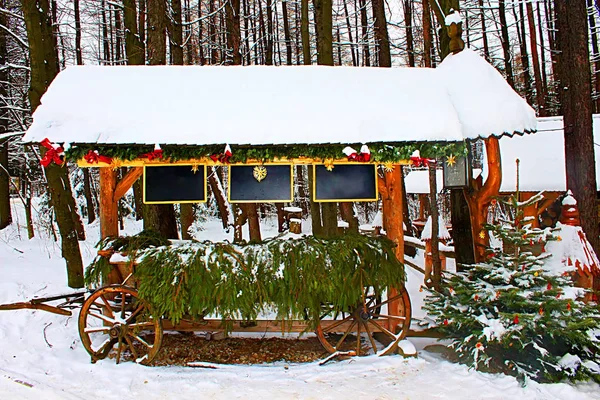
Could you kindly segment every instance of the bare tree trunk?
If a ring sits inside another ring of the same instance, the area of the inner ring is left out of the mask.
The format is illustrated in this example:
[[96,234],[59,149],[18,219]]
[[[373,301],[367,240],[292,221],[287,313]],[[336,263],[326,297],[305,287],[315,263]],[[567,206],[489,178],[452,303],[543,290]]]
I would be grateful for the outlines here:
[[351,50],[352,64],[354,66],[359,66],[356,52],[357,50],[356,46],[353,40],[352,34],[352,30],[349,16],[347,4],[347,0],[342,0],[344,9],[345,21],[346,19],[346,25],[348,30],[349,40],[351,44],[350,49]]
[[540,66],[542,82],[542,91],[544,95],[544,108],[545,114],[543,115],[548,115],[549,111],[547,108],[547,102],[546,97],[548,94],[548,81],[546,69],[546,46],[544,38],[543,26],[541,12],[541,5],[538,3],[536,7],[537,18],[538,22],[538,29],[540,48]]
[[139,20],[138,25],[139,33],[139,37],[141,45],[142,50],[142,58],[145,62],[145,56],[146,46],[145,44],[147,39],[146,34],[146,0],[139,0],[139,16],[138,14]]
[[209,15],[211,15],[209,25],[209,44],[210,64],[214,66],[217,62],[217,52],[216,45],[217,47],[216,26],[216,13],[214,16],[213,14],[215,10],[214,5],[215,1],[219,0],[208,0],[209,6]]
[[484,7],[483,0],[478,0],[479,2],[480,14],[481,22],[481,26],[483,42],[484,53],[486,60],[490,61],[490,55],[489,46],[486,27],[485,16],[485,12]]
[[251,50],[249,38],[250,37],[249,30],[250,8],[247,0],[243,0],[242,6],[244,14],[245,48],[244,52],[246,56],[246,65],[251,65]]
[[192,226],[195,219],[194,210],[193,204],[187,203],[182,203],[180,206],[180,212],[181,234],[181,238],[184,240],[191,240],[192,237],[189,232],[190,227]]
[[309,23],[308,0],[301,0],[301,37],[302,41],[303,61],[304,65],[310,65],[311,63],[310,41],[309,34]]
[[599,240],[599,231],[596,194],[596,176],[594,156],[594,145],[592,121],[591,90],[586,4],[582,1],[555,0],[557,36],[558,48],[561,52],[561,59],[559,72],[560,82],[559,88],[564,118],[565,155],[566,161],[567,188],[572,191],[579,205],[581,224],[596,252],[600,251]]
[[526,6],[527,16],[529,28],[531,52],[532,56],[533,67],[536,91],[536,102],[538,106],[538,112],[539,116],[546,116],[545,107],[545,94],[543,90],[542,78],[541,77],[537,42],[536,29],[532,3],[527,1]]
[[273,65],[273,25],[272,0],[266,0],[266,25],[267,29],[266,42],[266,65]]
[[287,1],[282,1],[283,24],[284,26],[284,37],[286,48],[286,61],[287,65],[293,65],[292,56],[292,49],[290,32],[288,16],[287,5]]
[[431,245],[433,272],[433,285],[435,289],[439,291],[441,288],[441,263],[439,255],[439,222],[437,202],[437,189],[436,168],[435,163],[429,166],[430,205],[431,204],[430,210],[432,221]]
[[368,31],[368,18],[366,4],[366,0],[359,0],[359,4],[361,16],[362,37],[361,40],[363,43],[363,54],[364,66],[371,66],[371,59],[369,46]]
[[432,29],[431,12],[429,2],[429,0],[422,0],[423,14],[423,31],[424,53],[424,67],[432,67],[432,60],[433,40]]
[[[0,139],[0,231],[12,223],[12,217],[10,203],[10,177],[8,174],[8,151],[9,143],[7,139],[3,140]],[[8,75],[9,75],[7,65],[8,65],[7,34],[5,29],[0,29],[0,64],[3,68],[0,69],[0,98],[5,99],[9,97],[7,89],[8,85],[4,83],[9,82]],[[8,111],[6,107],[0,107],[0,135],[4,133],[8,132],[9,126]],[[7,14],[0,12],[0,26],[9,27]],[[5,8],[5,0],[0,0],[0,8]]]
[[[41,97],[58,73],[58,62],[55,51],[56,41],[52,33],[52,23],[50,17],[48,0],[24,0],[21,2],[26,26],[29,48],[31,72],[31,79],[29,97],[32,113],[39,106]],[[76,211],[76,206],[73,198],[67,169],[52,163],[46,170],[46,176],[50,193],[50,198],[54,208],[61,237],[62,254],[66,261],[67,268],[68,286],[75,288],[83,287],[83,265],[76,233],[75,219],[73,215]]]
[[[600,112],[600,55],[598,43],[598,38],[596,22],[593,13],[588,13],[588,17],[591,41],[592,49],[592,60],[594,60],[594,73],[592,81],[594,84],[594,91],[592,94],[594,109],[595,114]],[[594,5],[592,0],[587,0],[587,5],[588,9],[593,9]]]
[[227,34],[226,41],[227,45],[226,60],[226,64],[238,65],[242,65],[242,59],[240,51],[241,36],[240,27],[240,0],[226,0],[228,1],[225,7],[226,17]]
[[181,0],[171,0],[171,8],[172,12],[169,32],[170,36],[170,48],[172,60],[172,64],[177,65],[183,65],[184,61],[183,52],[183,40],[182,17],[182,9]]
[[526,45],[526,37],[524,17],[523,3],[519,1],[519,14],[518,16],[515,8],[513,8],[514,16],[518,23],[516,24],[520,48],[520,56],[522,68],[523,81],[525,96],[529,104],[534,104],[533,95],[531,85],[531,78],[529,64],[529,58]]
[[223,228],[226,229],[233,223],[233,219],[231,215],[230,206],[225,195],[221,181],[217,173],[215,167],[209,167],[208,176],[208,181],[216,201],[219,212],[220,217],[222,221]]
[[317,40],[317,63],[320,65],[328,65],[333,66],[333,44],[332,7],[332,0],[313,0],[313,2],[315,9]]
[[259,220],[258,215],[257,206],[254,202],[245,204],[246,212],[248,220],[249,234],[249,238],[251,242],[261,242],[261,236]]
[[391,67],[391,56],[389,38],[387,28],[387,22],[385,14],[385,4],[383,0],[372,0],[372,4],[374,21],[374,27],[375,39],[377,46],[377,51],[378,65],[381,67]]
[[499,14],[501,34],[501,40],[504,58],[506,80],[513,89],[515,87],[514,83],[512,65],[510,51],[510,44],[508,30],[508,26],[506,18],[505,0],[499,0]]
[[415,66],[415,62],[414,49],[412,27],[412,0],[403,0],[403,4],[405,21],[406,38],[407,44],[408,64],[411,68]]
[[355,213],[354,207],[354,203],[350,202],[341,202],[340,205],[340,213],[343,220],[349,224],[348,233],[358,233],[358,229],[359,225],[358,223],[358,219]]
[[123,0],[124,12],[125,38],[125,45],[127,61],[127,65],[143,65],[145,60],[143,44],[138,33],[137,19],[136,4],[136,0]]

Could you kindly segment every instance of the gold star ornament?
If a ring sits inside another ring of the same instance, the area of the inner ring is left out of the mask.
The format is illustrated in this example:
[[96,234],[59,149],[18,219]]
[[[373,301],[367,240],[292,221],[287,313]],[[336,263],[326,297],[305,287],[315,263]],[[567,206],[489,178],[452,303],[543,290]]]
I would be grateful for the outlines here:
[[456,156],[452,155],[449,155],[447,158],[446,162],[449,167],[453,167],[456,163]]
[[481,239],[485,239],[485,231],[481,230],[483,231],[480,231],[479,236]]
[[265,179],[267,175],[267,171],[266,167],[262,166],[256,166],[253,170],[253,175],[255,179],[259,182],[260,182]]
[[192,166],[192,167],[191,171],[195,174],[197,173],[199,168],[198,164],[194,163]]
[[332,159],[327,159],[324,161],[324,165],[327,170],[328,171],[332,171],[334,168],[334,160]]
[[389,173],[393,172],[394,168],[394,163],[390,161],[383,163],[383,165],[384,171]]

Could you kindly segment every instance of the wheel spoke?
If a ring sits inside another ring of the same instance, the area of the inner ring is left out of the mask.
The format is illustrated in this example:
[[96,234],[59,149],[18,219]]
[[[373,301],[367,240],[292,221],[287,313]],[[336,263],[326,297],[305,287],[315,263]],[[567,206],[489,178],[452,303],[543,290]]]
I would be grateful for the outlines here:
[[361,324],[359,323],[357,323],[357,345],[356,352],[357,356],[360,356],[360,342],[361,328]]
[[374,339],[368,326],[368,324],[367,322],[363,322],[364,327],[368,337],[371,343],[373,350],[373,351],[376,355],[377,351],[377,347]]
[[395,335],[387,329],[376,322],[372,319],[371,318],[368,322],[372,323],[372,324],[384,333],[390,337],[395,339],[396,337],[396,335]]
[[103,344],[101,348],[97,351],[95,351],[97,357],[102,359],[106,357],[114,345],[115,343],[115,339],[107,339]]
[[386,299],[385,301],[374,305],[374,306],[369,307],[368,311],[369,310],[370,311],[374,309],[382,306],[399,299],[402,297],[402,294],[399,294],[391,298]]
[[99,319],[103,321],[108,323],[113,324],[115,323],[115,320],[101,314],[97,314],[92,312],[89,312],[88,315]]
[[138,335],[134,334],[130,334],[130,336],[138,341],[149,349],[153,347],[153,345],[151,345],[143,339]]
[[85,333],[89,333],[104,332],[108,331],[112,328],[108,326],[103,326],[101,327],[86,327],[84,330]]
[[135,323],[127,325],[131,328],[154,327],[155,325],[155,323],[151,321],[146,321],[144,322]]
[[125,311],[126,297],[126,293],[122,291],[121,294],[121,319],[124,320],[125,318]]
[[144,304],[139,304],[139,305],[133,312],[126,320],[127,324],[128,323],[134,319],[144,308]]
[[357,322],[354,320],[347,330],[345,332],[341,338],[340,338],[335,347],[336,350],[340,349],[339,348],[353,328],[356,324]]
[[382,317],[386,318],[402,320],[406,320],[406,317],[402,316],[389,315],[385,314],[373,314],[374,317]]
[[105,295],[99,295],[100,299],[102,300],[106,307],[109,313],[109,316],[114,319],[114,314],[111,306],[108,301],[104,296]]
[[116,364],[119,364],[120,362],[120,357],[121,357],[123,341],[121,336],[119,336],[118,343],[116,359]]
[[135,349],[133,343],[129,337],[128,336],[124,336],[126,337],[124,338],[134,357],[137,363],[138,358],[139,358]]
[[352,317],[352,315],[349,315],[349,316],[328,326],[327,328],[322,331],[327,332],[328,332],[341,325]]

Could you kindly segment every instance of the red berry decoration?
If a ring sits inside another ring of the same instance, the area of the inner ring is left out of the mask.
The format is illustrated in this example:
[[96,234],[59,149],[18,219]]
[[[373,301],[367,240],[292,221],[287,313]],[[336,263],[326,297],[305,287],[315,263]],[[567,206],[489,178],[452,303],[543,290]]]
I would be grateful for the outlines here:
[[449,323],[450,322],[446,319],[443,321],[443,325],[447,326]]
[[475,295],[474,298],[475,301],[478,301],[479,300],[479,296],[477,295]]
[[547,289],[547,290],[551,290],[552,288],[552,286],[550,282],[548,282]]
[[518,314],[515,314],[515,316],[513,322],[514,324],[518,324],[519,323],[519,319]]
[[571,309],[571,304],[569,301],[567,304],[567,310],[570,311]]
[[544,313],[543,308],[540,307],[539,312],[540,315],[543,315]]

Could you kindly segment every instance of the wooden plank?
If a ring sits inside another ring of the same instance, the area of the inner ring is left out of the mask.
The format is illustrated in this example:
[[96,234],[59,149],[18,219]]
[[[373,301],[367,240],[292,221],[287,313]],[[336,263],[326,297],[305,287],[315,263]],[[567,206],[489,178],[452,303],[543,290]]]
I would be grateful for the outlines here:
[[[289,333],[312,332],[310,328],[310,321],[304,320],[264,320],[252,321],[234,320],[230,322],[230,332],[257,332],[261,333],[268,332]],[[188,331],[205,331],[216,332],[226,330],[221,319],[207,319],[198,321],[186,320],[181,320],[178,324],[174,325],[170,320],[163,320],[163,330]],[[343,333],[350,326],[351,322],[347,321],[339,325],[334,331]],[[336,320],[322,320],[321,323],[324,329],[337,322]],[[371,330],[375,332],[381,331],[377,328],[372,326]]]
[[132,167],[127,173],[116,185],[113,197],[113,201],[118,202],[127,192],[137,180],[143,173],[143,167]]
[[117,182],[116,172],[110,168],[100,168],[99,174],[100,184],[100,208],[99,206],[100,220],[101,238],[103,239],[109,236],[118,236],[119,231],[118,226],[118,212],[117,203],[114,199],[114,195]]
[[[115,168],[120,167],[142,167],[146,165],[160,165],[197,164],[210,166],[229,165],[263,164],[264,160],[259,160],[249,159],[245,162],[227,164],[218,161],[214,161],[210,158],[205,158],[196,158],[185,160],[172,161],[159,159],[151,161],[147,159],[124,160],[120,160],[116,163],[109,164],[105,163],[88,163],[84,158],[77,161],[78,167],[99,167],[103,169],[107,167]],[[315,163],[322,163],[326,160],[318,158],[299,157],[297,158],[275,158],[268,164],[278,164],[311,165]],[[375,162],[361,163],[348,161],[347,158],[332,160],[337,164],[353,164],[357,165],[364,164],[382,164],[379,162]],[[412,161],[408,160],[399,160],[393,163],[399,165],[412,165]]]
[[57,307],[44,304],[34,304],[30,302],[22,302],[20,303],[16,303],[0,305],[0,310],[7,310],[28,309],[32,309],[45,311],[61,315],[67,316],[71,316],[73,314],[69,310],[65,310]]

